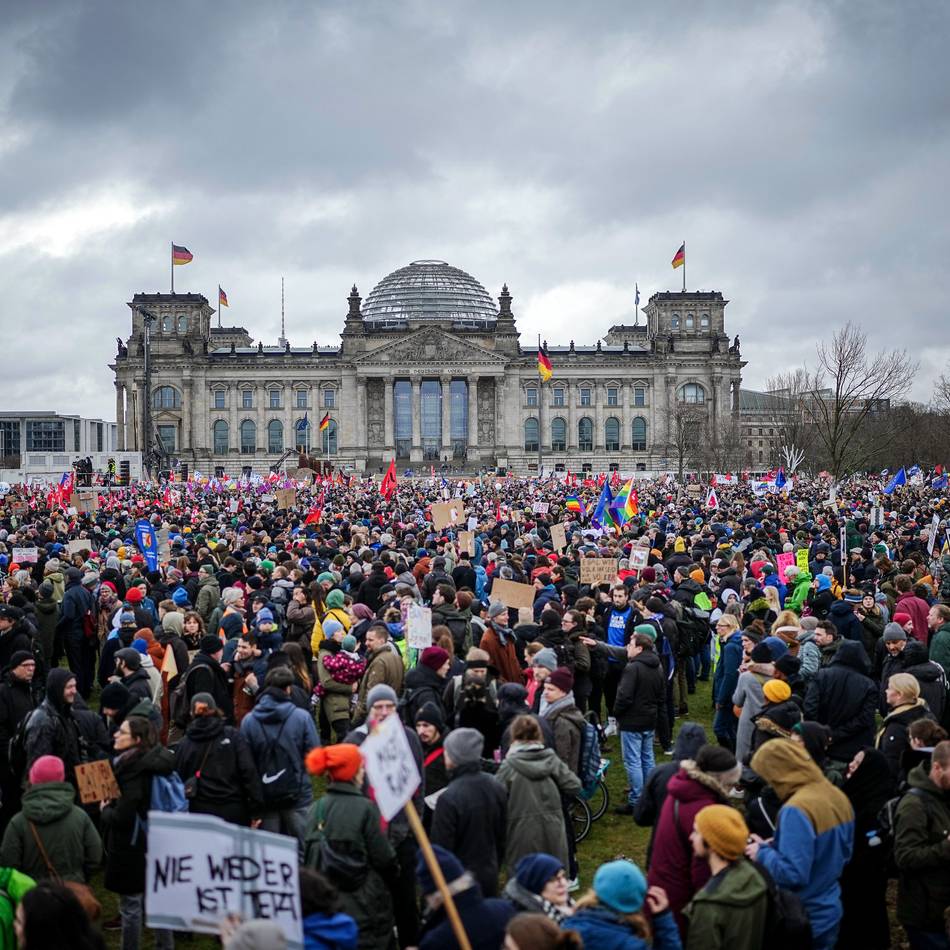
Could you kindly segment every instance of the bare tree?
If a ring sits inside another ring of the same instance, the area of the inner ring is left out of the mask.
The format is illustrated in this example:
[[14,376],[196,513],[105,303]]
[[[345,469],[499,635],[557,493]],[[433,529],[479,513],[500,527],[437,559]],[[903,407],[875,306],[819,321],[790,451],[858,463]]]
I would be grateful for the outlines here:
[[860,328],[850,322],[834,335],[830,344],[818,343],[818,367],[811,377],[810,394],[804,397],[804,414],[814,427],[815,438],[827,461],[828,469],[835,479],[864,468],[875,454],[878,446],[863,437],[866,423],[878,413],[889,410],[891,401],[903,395],[910,386],[919,364],[911,361],[905,351],[890,350],[868,355],[867,336]]
[[700,443],[693,452],[694,459],[702,470],[721,473],[738,473],[748,466],[750,461],[750,454],[743,437],[742,429],[736,416],[728,414],[717,428],[708,425]]
[[804,400],[810,396],[813,384],[807,368],[799,368],[770,377],[767,383],[768,394],[774,401],[773,412],[775,425],[779,435],[779,453],[786,474],[792,475],[810,454],[814,440],[814,427],[804,411]]
[[950,379],[945,374],[941,374],[936,383],[932,399],[933,405],[936,411],[944,415],[950,414]]
[[699,463],[704,436],[707,428],[707,411],[704,405],[677,400],[666,413],[666,434],[668,454],[675,460],[678,476],[678,480],[682,482],[685,468],[689,463]]

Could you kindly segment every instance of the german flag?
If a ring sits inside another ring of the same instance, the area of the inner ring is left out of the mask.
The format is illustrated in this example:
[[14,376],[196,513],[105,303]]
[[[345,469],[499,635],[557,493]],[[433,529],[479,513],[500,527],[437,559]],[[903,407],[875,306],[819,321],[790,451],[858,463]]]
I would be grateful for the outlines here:
[[172,244],[172,265],[184,265],[190,263],[193,259],[192,253],[185,247]]
[[553,374],[552,364],[546,352],[545,347],[541,346],[538,351],[537,359],[538,365],[538,371],[544,383],[552,378]]
[[674,270],[679,267],[685,265],[685,241],[683,243],[674,256],[671,263]]
[[224,290],[219,286],[219,307],[229,307],[227,296]]
[[323,431],[328,429],[331,419],[330,414],[326,413],[324,417],[321,420],[319,426],[319,431]]

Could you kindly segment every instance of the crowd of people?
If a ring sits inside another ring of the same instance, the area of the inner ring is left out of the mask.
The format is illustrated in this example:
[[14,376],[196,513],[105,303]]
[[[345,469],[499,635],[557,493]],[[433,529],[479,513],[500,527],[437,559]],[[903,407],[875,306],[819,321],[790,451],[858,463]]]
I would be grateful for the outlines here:
[[[265,484],[112,489],[86,514],[18,486],[0,500],[0,946],[101,948],[103,930],[119,930],[123,950],[140,947],[146,913],[147,819],[158,777],[180,785],[190,811],[296,838],[306,948],[461,947],[447,900],[455,905],[469,946],[478,950],[814,947],[891,947],[892,911],[912,948],[950,948],[950,556],[943,493],[921,484],[884,496],[878,479],[855,477],[830,492],[825,479],[798,479],[793,491],[744,483],[719,487],[713,501],[666,478],[637,484],[638,512],[616,528],[592,520],[604,478],[403,479],[385,496],[375,480],[354,478],[298,490],[297,504],[283,509]],[[394,716],[404,731],[421,779],[413,798],[448,890],[439,887],[405,810],[383,822],[359,750],[373,729]],[[589,791],[608,749],[621,758],[627,787],[615,810],[617,858],[592,866],[575,843],[571,804]],[[120,794],[103,802],[81,803],[75,769],[96,759],[110,762]],[[222,941],[232,948],[285,946],[271,920],[223,921]],[[410,610],[430,608],[431,644],[410,649]],[[162,539],[161,550],[137,547],[135,525],[146,519]],[[104,920],[94,888],[100,885],[118,897],[118,916]],[[645,859],[629,860],[636,826],[650,829]],[[154,946],[172,947],[176,934],[155,929]]]

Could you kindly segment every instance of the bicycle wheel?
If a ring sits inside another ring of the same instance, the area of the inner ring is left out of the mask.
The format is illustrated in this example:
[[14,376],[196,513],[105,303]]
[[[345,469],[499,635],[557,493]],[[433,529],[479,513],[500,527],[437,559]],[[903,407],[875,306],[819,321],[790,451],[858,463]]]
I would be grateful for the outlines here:
[[590,831],[592,823],[591,812],[586,802],[582,799],[574,796],[569,807],[569,812],[573,829],[575,843],[579,843],[587,837]]
[[594,791],[587,800],[587,804],[590,811],[592,820],[595,821],[602,817],[606,812],[609,806],[610,800],[609,790],[605,781],[602,777],[598,782]]

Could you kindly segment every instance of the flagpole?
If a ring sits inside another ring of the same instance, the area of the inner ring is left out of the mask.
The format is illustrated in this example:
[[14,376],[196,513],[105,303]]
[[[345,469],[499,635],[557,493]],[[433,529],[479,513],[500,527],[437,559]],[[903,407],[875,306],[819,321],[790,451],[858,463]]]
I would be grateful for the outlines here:
[[[543,465],[542,456],[543,430],[542,414],[543,400],[543,393],[544,377],[539,375],[538,423],[539,427],[538,454],[538,477],[541,478]],[[538,351],[541,352],[541,338],[539,333],[538,338]]]
[[683,245],[683,251],[684,255],[683,260],[683,275],[682,292],[686,293],[686,262],[685,239]]
[[170,256],[171,278],[171,294],[174,294],[174,247],[173,242],[170,242]]

